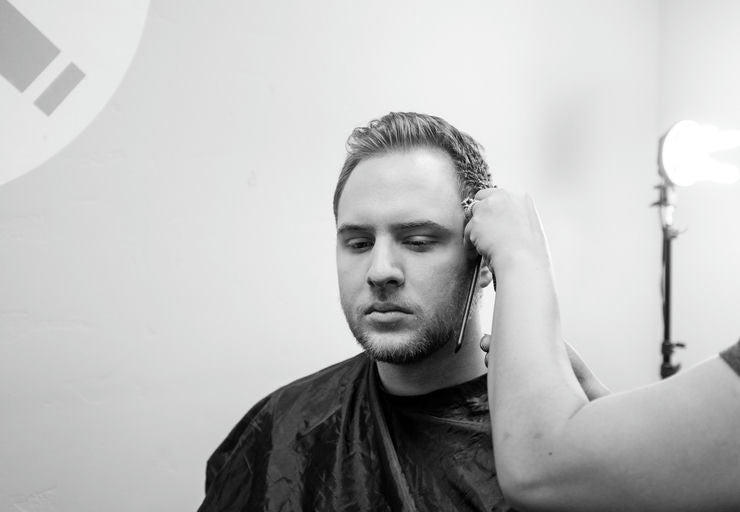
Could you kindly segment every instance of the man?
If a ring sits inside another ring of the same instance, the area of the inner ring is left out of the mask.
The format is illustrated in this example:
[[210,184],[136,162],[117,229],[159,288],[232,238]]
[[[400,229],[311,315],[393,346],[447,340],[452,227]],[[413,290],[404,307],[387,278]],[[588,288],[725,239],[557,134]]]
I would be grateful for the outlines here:
[[[247,413],[209,460],[202,511],[271,510],[342,511],[509,510],[496,482],[483,352],[478,347],[483,332],[476,312],[471,313],[461,350],[453,352],[477,255],[464,235],[465,219],[461,201],[490,186],[488,170],[478,143],[438,117],[412,113],[391,113],[353,132],[347,143],[348,153],[335,190],[334,207],[337,229],[336,255],[341,304],[351,331],[365,352],[286,386],[263,399]],[[481,288],[491,283],[492,273],[484,268],[479,281]]]

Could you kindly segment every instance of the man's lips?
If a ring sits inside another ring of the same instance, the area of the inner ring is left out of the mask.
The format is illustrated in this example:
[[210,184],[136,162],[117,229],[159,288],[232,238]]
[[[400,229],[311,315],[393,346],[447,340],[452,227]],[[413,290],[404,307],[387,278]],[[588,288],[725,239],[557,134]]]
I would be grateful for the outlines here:
[[368,315],[372,313],[390,313],[394,312],[406,314],[411,314],[412,311],[404,307],[397,304],[391,303],[379,302],[371,305],[365,310],[365,314]]
[[382,331],[399,329],[411,316],[411,311],[405,308],[395,304],[390,304],[384,303],[382,304],[375,304],[369,307],[366,311],[365,318],[374,328]]

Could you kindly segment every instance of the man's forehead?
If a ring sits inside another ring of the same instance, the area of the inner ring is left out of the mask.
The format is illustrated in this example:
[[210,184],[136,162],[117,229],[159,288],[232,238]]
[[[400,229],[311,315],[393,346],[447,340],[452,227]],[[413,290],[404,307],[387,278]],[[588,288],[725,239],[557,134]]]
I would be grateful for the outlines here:
[[459,189],[452,160],[444,151],[430,148],[416,148],[409,151],[388,153],[361,161],[353,171],[346,183],[339,202],[338,221],[357,223],[374,219],[383,219],[389,222],[412,222],[425,219],[441,223],[456,222],[456,214],[462,215],[459,204]]

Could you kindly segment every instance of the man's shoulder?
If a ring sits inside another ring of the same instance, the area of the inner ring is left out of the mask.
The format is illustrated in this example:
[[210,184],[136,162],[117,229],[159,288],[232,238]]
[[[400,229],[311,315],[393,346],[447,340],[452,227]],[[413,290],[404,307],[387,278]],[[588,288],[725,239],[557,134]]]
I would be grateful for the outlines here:
[[[344,404],[352,400],[352,396],[367,385],[368,372],[372,370],[372,362],[364,353],[360,354],[330,366],[285,385],[269,394],[259,401],[245,414],[211,456],[208,462],[206,483],[208,487],[234,451],[242,449],[259,451],[274,444],[281,445],[293,438],[303,436],[309,432],[316,432],[323,425],[332,425]],[[258,454],[253,454],[246,458],[259,458]]]
[[272,402],[283,403],[294,400],[302,395],[308,394],[315,399],[317,394],[326,391],[340,391],[346,389],[348,384],[356,382],[364,376],[372,364],[371,360],[363,352],[355,356],[334,364],[284,385],[268,395]]
[[277,421],[286,426],[302,419],[313,417],[323,417],[328,413],[339,408],[347,399],[348,395],[354,393],[367,382],[368,373],[372,370],[372,362],[364,352],[293,381],[268,394],[251,408],[233,430],[239,431],[259,418],[273,422]]
[[[372,370],[372,362],[363,352],[355,356],[293,381],[267,395],[249,409],[211,456],[208,462],[206,481],[206,488],[210,487],[212,481],[223,467],[233,452],[240,449],[257,451],[268,448],[274,444],[280,445],[291,438],[300,437],[327,423],[331,424],[336,414],[349,399],[367,380],[368,372]],[[259,454],[252,453],[248,458],[260,458]]]

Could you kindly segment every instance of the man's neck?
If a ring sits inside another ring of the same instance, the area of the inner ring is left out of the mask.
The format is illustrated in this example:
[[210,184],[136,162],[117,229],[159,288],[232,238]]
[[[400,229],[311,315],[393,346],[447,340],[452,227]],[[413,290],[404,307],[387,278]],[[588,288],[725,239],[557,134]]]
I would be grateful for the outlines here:
[[484,362],[484,354],[480,348],[479,344],[482,332],[476,318],[471,318],[468,324],[465,339],[459,352],[454,353],[454,339],[439,350],[421,361],[407,364],[394,364],[382,362],[377,362],[378,371],[381,382],[386,391],[392,394],[402,396],[419,395],[466,382],[486,373],[486,368]]

